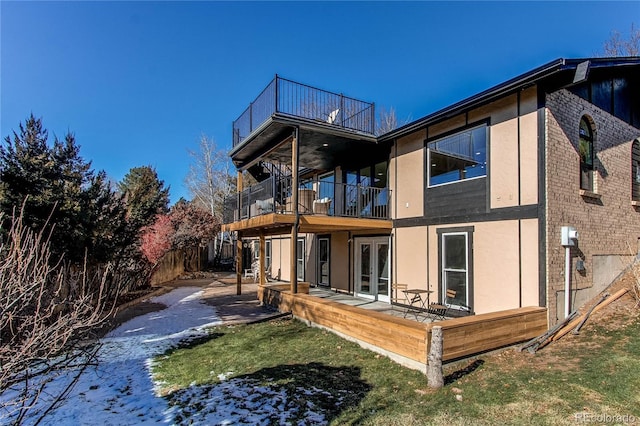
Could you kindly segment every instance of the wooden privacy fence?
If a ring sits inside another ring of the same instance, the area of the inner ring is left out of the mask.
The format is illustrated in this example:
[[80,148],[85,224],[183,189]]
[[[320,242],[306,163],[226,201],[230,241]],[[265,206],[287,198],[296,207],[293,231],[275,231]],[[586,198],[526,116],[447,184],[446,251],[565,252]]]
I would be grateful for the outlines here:
[[201,271],[205,265],[207,258],[206,248],[196,247],[178,250],[174,250],[167,253],[161,258],[150,278],[150,283],[152,286],[157,285],[174,280],[186,272],[192,272]]
[[540,335],[547,329],[547,308],[535,307],[526,307],[441,321],[434,323],[422,323],[308,295],[308,286],[302,286],[303,292],[293,295],[289,290],[289,285],[276,284],[258,287],[258,296],[261,302],[277,309],[281,312],[289,312],[301,319],[334,331],[387,352],[409,360],[423,367],[427,365],[427,357],[430,347],[431,329],[433,325],[441,325],[443,333],[443,360],[452,360],[524,341]]

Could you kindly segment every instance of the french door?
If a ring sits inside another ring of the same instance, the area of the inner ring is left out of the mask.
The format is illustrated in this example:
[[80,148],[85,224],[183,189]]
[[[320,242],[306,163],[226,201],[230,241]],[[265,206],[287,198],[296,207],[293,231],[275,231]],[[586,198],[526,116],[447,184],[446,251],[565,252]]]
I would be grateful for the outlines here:
[[390,302],[389,293],[390,261],[391,260],[390,253],[389,237],[369,237],[365,238],[357,238],[355,247],[356,251],[355,256],[355,295],[360,297],[387,302]]

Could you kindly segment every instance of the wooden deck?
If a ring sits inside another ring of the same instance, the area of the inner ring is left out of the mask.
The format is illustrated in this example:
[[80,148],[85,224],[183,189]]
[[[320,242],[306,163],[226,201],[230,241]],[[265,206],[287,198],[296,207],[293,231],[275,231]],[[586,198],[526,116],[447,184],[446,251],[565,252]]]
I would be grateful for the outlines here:
[[282,312],[291,312],[295,316],[314,325],[321,326],[387,355],[399,362],[410,367],[424,370],[426,367],[432,326],[436,324],[443,327],[444,345],[443,360],[451,360],[495,349],[527,340],[537,336],[547,330],[547,318],[546,308],[528,307],[441,321],[433,323],[423,323],[356,306],[348,305],[307,294],[308,286],[301,287],[303,292],[294,295],[289,290],[289,284],[272,284],[258,287],[258,296],[261,302],[271,306]]
[[[392,228],[392,221],[385,219],[357,218],[307,214],[300,214],[299,233],[317,233],[353,230],[367,231],[390,232]],[[261,232],[267,235],[278,235],[290,232],[291,227],[295,222],[295,215],[291,214],[287,214],[270,213],[263,215],[257,216],[222,225],[222,230],[227,232],[236,231],[242,231],[242,236],[258,236]]]

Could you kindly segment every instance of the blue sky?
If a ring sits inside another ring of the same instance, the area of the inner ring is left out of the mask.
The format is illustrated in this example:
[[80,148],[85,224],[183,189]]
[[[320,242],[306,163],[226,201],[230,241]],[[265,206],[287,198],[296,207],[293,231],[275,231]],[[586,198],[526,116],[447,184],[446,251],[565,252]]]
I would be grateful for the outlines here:
[[132,166],[152,165],[171,190],[172,202],[189,195],[182,184],[191,160],[186,149],[196,150],[201,134],[214,138],[220,147],[231,148],[231,123],[276,75],[396,109],[399,118],[418,118],[559,57],[588,57],[598,53],[613,29],[627,35],[632,22],[640,25],[640,2],[445,2],[256,2],[4,2],[0,2],[0,135],[4,138],[33,112],[50,132],[61,138],[69,131],[74,132],[84,158],[92,161],[95,170],[105,170],[112,179],[120,180]]

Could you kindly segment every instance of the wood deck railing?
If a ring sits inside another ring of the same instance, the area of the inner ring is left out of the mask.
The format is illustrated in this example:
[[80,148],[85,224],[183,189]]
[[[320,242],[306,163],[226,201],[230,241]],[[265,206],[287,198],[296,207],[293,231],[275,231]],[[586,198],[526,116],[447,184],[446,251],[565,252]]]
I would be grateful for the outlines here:
[[320,298],[301,293],[292,295],[287,284],[259,286],[258,297],[262,302],[275,308],[282,312],[290,312],[296,317],[331,330],[355,340],[379,349],[384,353],[397,354],[402,359],[412,361],[404,364],[412,367],[421,366],[422,371],[426,367],[432,327],[435,323],[443,328],[443,361],[452,360],[525,341],[541,334],[547,330],[547,315],[546,308],[536,307],[526,307],[441,321],[426,324]]

